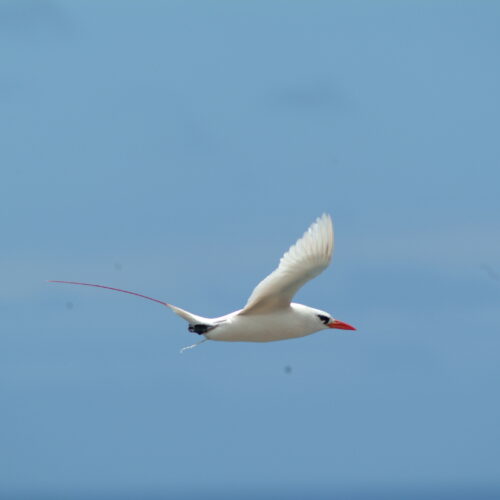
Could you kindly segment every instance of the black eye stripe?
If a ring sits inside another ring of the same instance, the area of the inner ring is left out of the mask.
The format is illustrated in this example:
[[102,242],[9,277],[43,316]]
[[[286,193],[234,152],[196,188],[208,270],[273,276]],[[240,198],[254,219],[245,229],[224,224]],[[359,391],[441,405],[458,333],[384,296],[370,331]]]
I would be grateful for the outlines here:
[[323,315],[318,315],[318,317],[326,326],[330,320],[331,319],[327,316]]

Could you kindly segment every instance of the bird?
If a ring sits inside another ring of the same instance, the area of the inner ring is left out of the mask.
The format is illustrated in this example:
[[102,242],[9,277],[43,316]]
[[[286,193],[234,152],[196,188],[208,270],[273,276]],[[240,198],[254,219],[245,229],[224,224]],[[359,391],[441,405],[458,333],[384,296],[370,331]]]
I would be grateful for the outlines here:
[[49,282],[89,286],[126,293],[159,303],[169,308],[180,317],[188,322],[188,330],[200,336],[202,340],[181,350],[190,349],[208,340],[232,342],[268,342],[303,337],[325,329],[356,330],[356,328],[335,318],[328,312],[292,301],[295,294],[303,285],[323,272],[330,264],[334,247],[334,234],[332,217],[325,213],[314,221],[300,239],[288,249],[281,258],[278,267],[255,287],[243,308],[220,317],[210,318],[194,314],[171,304],[139,293],[103,285],[71,281],[49,280]]

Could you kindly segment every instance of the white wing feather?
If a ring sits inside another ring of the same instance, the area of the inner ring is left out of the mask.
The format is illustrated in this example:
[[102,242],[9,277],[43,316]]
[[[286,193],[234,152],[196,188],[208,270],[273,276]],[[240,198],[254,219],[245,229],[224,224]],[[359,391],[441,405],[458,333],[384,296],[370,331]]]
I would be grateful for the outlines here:
[[334,240],[332,218],[327,214],[322,214],[309,228],[304,234],[281,258],[278,268],[258,284],[252,293],[245,307],[239,314],[261,313],[288,307],[295,293],[308,281],[320,274],[330,263],[333,250]]

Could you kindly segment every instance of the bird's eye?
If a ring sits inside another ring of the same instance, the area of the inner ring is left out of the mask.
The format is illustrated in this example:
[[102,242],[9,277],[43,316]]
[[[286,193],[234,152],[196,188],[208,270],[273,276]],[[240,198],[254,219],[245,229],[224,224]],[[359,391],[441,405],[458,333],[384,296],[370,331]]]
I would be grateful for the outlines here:
[[318,317],[322,323],[323,322],[326,326],[329,323],[330,319],[328,316],[322,315],[318,315]]

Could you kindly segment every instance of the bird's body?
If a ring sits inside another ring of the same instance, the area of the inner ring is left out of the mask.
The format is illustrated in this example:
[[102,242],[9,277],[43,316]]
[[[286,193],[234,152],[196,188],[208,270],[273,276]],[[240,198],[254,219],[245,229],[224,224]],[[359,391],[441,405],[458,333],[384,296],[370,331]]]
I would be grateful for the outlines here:
[[207,339],[216,341],[265,342],[302,337],[316,332],[320,323],[314,314],[327,314],[322,311],[317,310],[301,304],[293,303],[288,307],[277,311],[251,315],[241,314],[242,309],[221,317],[206,320],[206,325],[213,325],[213,329],[209,329],[204,335]]
[[333,250],[333,225],[329,215],[323,214],[308,230],[282,257],[278,268],[257,285],[243,309],[231,313],[217,318],[207,318],[193,314],[171,304],[136,293],[106,286],[75,282],[61,282],[92,286],[125,292],[158,302],[168,307],[189,323],[189,331],[202,335],[204,340],[252,342],[265,342],[302,337],[327,328],[355,330],[352,326],[335,319],[329,313],[291,301],[297,290],[304,284],[319,274],[329,265]]

